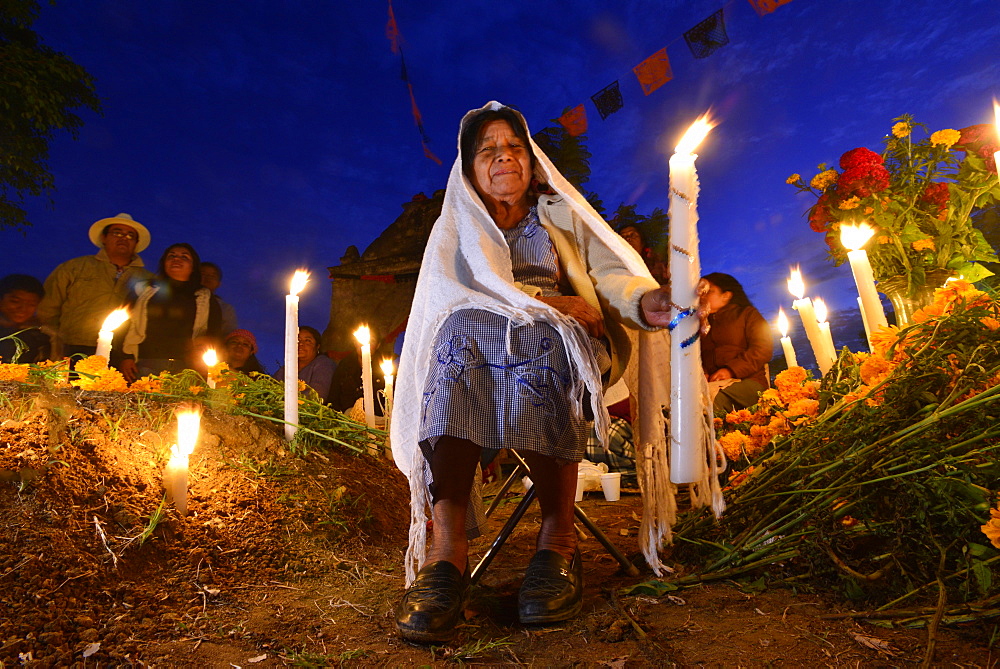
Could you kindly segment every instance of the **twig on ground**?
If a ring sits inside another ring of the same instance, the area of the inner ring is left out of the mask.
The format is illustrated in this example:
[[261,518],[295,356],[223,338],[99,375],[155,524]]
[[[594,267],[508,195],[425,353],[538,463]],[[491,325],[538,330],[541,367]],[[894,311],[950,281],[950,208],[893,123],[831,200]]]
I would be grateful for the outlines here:
[[106,535],[98,520],[97,516],[93,516],[93,520],[95,527],[104,547],[112,557],[113,561],[113,566],[117,568],[118,557],[110,548],[107,542]]

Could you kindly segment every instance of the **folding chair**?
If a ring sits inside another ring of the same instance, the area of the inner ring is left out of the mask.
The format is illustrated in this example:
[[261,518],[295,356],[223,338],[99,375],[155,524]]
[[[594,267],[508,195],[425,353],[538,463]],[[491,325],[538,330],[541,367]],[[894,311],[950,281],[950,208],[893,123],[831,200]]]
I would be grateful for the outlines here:
[[[536,497],[534,485],[526,492],[482,559],[473,569],[470,576],[472,583],[476,583],[483,573],[487,569]],[[575,516],[619,563],[628,576],[639,576],[639,570],[608,538],[576,503],[574,507]],[[517,479],[526,474],[530,477],[530,471],[525,461],[515,451],[509,451],[518,463],[515,469],[506,480],[486,512],[487,517],[493,513],[506,493]]]

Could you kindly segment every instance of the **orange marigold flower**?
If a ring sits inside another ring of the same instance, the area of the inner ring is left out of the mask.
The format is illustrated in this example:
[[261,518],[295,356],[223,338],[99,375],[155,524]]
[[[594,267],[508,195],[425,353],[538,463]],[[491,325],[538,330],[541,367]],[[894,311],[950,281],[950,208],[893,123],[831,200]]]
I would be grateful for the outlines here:
[[887,325],[874,330],[871,334],[872,345],[876,354],[884,356],[892,346],[896,344],[899,339],[899,327]]
[[718,417],[714,417],[713,420],[713,424],[715,429],[719,429],[722,428],[724,423],[722,419]]
[[189,393],[190,391],[193,395],[197,395],[201,393],[204,389],[202,386],[197,385],[193,385],[189,387]]
[[719,438],[718,442],[726,456],[727,460],[738,460],[744,452],[744,448],[747,438],[745,434],[739,431],[735,431],[726,434]]
[[881,245],[888,244],[891,242],[890,236],[880,235],[876,237],[876,243]]
[[778,390],[774,388],[770,388],[761,393],[759,400],[759,406],[763,407],[769,405],[778,405],[782,403]]
[[775,384],[779,387],[790,385],[800,385],[806,380],[807,376],[805,369],[799,366],[793,366],[777,374],[775,378]]
[[889,376],[895,366],[893,362],[885,359],[884,357],[877,355],[869,355],[861,365],[859,370],[861,378],[864,384],[871,386],[875,386]]
[[725,419],[727,423],[734,424],[750,422],[753,415],[748,409],[740,409],[735,411],[734,411],[727,414]]
[[934,240],[930,238],[925,238],[911,242],[911,247],[916,251],[929,250],[933,251],[936,247]]
[[77,362],[74,369],[78,372],[82,374],[96,375],[108,368],[108,359],[103,356],[92,355],[84,358]]
[[14,381],[22,383],[26,382],[30,369],[27,364],[0,363],[0,381]]
[[991,330],[995,330],[1000,329],[1000,321],[995,318],[987,316],[980,318],[980,322],[986,327]]
[[996,548],[1000,548],[1000,508],[990,509],[990,520],[985,524],[980,527],[982,531]]
[[800,399],[790,405],[787,412],[788,416],[800,416],[810,417],[818,415],[819,401],[815,399]]

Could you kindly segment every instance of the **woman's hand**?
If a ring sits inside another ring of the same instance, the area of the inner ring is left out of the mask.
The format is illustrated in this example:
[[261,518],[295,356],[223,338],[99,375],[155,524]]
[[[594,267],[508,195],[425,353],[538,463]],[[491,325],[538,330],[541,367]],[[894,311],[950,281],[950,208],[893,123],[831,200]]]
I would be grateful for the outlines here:
[[734,378],[731,370],[727,367],[723,367],[712,373],[708,378],[708,382],[720,381],[732,379]]
[[648,325],[656,327],[665,327],[670,323],[671,317],[671,305],[669,288],[664,286],[645,293],[641,299],[640,305],[642,310],[642,315]]
[[136,361],[130,358],[125,358],[119,364],[119,370],[127,382],[131,384],[133,382],[138,378],[138,371]]
[[537,297],[538,300],[549,305],[563,314],[576,320],[592,337],[599,338],[604,336],[604,326],[602,314],[586,302],[581,296],[556,296],[554,297]]

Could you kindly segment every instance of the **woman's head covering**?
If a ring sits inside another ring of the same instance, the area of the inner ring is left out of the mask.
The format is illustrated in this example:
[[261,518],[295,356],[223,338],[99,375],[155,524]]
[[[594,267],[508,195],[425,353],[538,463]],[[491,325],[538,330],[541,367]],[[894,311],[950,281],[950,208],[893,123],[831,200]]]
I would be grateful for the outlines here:
[[241,339],[250,344],[251,350],[251,355],[257,352],[258,348],[255,336],[248,330],[244,329],[236,329],[227,334],[224,339],[224,345],[228,344],[231,340],[237,339]]

